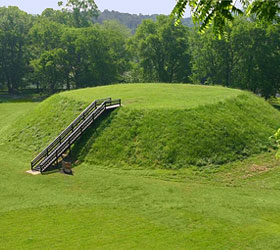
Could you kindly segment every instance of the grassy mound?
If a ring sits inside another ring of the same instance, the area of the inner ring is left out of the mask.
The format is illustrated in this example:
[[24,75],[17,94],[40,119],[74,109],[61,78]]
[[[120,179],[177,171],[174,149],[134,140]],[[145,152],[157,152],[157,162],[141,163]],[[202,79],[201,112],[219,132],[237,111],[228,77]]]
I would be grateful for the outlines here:
[[227,99],[231,97],[235,97],[242,93],[241,91],[220,87],[213,87],[197,85],[175,84],[118,84],[120,85],[115,85],[83,89],[61,93],[62,96],[88,103],[95,99],[99,99],[101,97],[121,98],[123,107],[138,109],[180,109],[193,108],[201,105],[212,104]]
[[[74,170],[74,176],[64,175],[59,173],[33,176],[24,173],[29,167],[30,156],[36,148],[48,143],[46,138],[54,139],[47,133],[56,135],[66,122],[83,108],[84,102],[78,102],[61,94],[55,96],[40,104],[34,103],[0,103],[0,217],[0,249],[44,250],[111,249],[205,249],[278,249],[280,245],[280,178],[280,165],[274,156],[274,152],[255,155],[241,162],[237,161],[214,168],[183,168],[171,171],[164,169],[125,169],[115,168],[105,169],[99,166],[85,162]],[[132,108],[127,105],[121,109],[105,116],[98,129],[100,136],[122,112],[131,112]],[[271,112],[278,119],[273,110],[258,98],[249,95],[248,103],[254,99],[263,110]],[[231,105],[230,101],[240,97],[233,97],[222,102]],[[93,138],[93,128],[84,139]],[[16,139],[12,132],[20,134],[20,139]],[[85,91],[97,92],[99,88]],[[187,108],[179,110],[187,112]],[[138,111],[146,113],[146,109]],[[20,146],[23,150],[17,150]],[[17,141],[12,141],[12,137]]]
[[93,100],[110,96],[114,98],[123,98],[123,107],[106,116],[97,126],[86,133],[83,137],[74,147],[74,151],[80,159],[90,163],[109,166],[134,166],[177,168],[191,165],[202,166],[214,164],[221,164],[243,158],[256,153],[267,150],[272,146],[269,138],[280,125],[280,113],[260,98],[246,92],[219,87],[210,87],[176,84],[130,84],[126,85],[116,85],[66,92],[53,96],[37,106],[33,112],[23,118],[10,129],[6,139],[12,143],[16,143],[17,147],[28,147],[34,155],[45,146],[87,105]]

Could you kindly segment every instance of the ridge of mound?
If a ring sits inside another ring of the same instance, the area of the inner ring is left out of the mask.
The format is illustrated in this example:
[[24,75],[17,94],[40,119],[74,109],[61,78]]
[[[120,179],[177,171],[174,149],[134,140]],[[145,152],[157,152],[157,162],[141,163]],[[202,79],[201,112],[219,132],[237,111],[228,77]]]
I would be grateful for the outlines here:
[[68,91],[61,93],[61,96],[84,102],[91,102],[92,100],[106,97],[110,97],[114,99],[122,99],[122,103],[123,107],[137,109],[156,109],[160,108],[177,109],[193,108],[202,105],[217,103],[217,102],[240,95],[243,91],[217,86],[208,86],[185,84],[154,84],[156,83],[149,84],[120,84],[112,85]]
[[280,113],[262,99],[250,93],[221,87],[212,87],[172,84],[124,84],[65,92],[52,96],[37,106],[34,111],[21,118],[7,130],[6,139],[21,149],[30,150],[30,155],[34,156],[51,141],[93,100],[110,96],[114,98],[123,98],[123,107],[106,115],[74,145],[73,152],[79,159],[94,164],[108,166],[135,166],[177,168],[191,165],[202,166],[216,164],[221,164],[243,158],[270,149],[273,145],[269,138],[280,125]]

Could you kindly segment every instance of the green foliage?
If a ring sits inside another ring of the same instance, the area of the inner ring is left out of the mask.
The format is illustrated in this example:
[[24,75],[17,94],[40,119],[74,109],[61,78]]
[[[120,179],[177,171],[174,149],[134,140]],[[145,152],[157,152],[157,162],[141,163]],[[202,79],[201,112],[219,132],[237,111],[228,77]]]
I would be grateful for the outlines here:
[[232,63],[231,52],[228,43],[226,39],[218,39],[212,32],[208,32],[203,35],[199,35],[197,32],[193,31],[189,39],[190,43],[190,48],[192,67],[192,73],[191,78],[192,82],[196,83],[207,84],[220,84],[226,86],[230,85],[231,67]]
[[41,87],[45,88],[50,90],[51,93],[54,93],[56,89],[61,88],[62,88],[61,83],[63,83],[64,78],[65,76],[65,72],[67,65],[65,67],[65,60],[66,54],[64,50],[62,49],[54,49],[52,50],[43,52],[40,57],[39,59],[34,59],[36,60],[31,61],[31,66],[32,64],[34,70],[34,74],[37,76],[37,80],[41,83]]
[[135,61],[139,62],[139,66],[143,69],[143,74],[142,79],[146,82],[187,82],[190,71],[190,60],[188,52],[188,29],[182,25],[174,26],[174,21],[168,17],[164,16],[158,16],[156,22],[149,20],[145,20],[139,27],[135,35],[131,41],[130,48]]
[[27,45],[28,39],[27,35],[31,25],[31,16],[16,7],[1,7],[0,10],[0,87],[4,84],[10,93],[14,93],[19,87],[23,85],[23,77],[25,73],[28,69],[28,64],[29,56],[28,49]]
[[64,26],[61,24],[54,21],[50,21],[49,19],[45,18],[38,18],[32,27],[29,33],[29,37],[34,50],[36,50],[32,52],[37,54],[35,56],[39,55],[45,51],[51,50],[57,48],[61,46],[61,41],[60,37],[64,30]]
[[[127,48],[127,41],[131,35],[128,28],[116,21],[104,21],[102,25],[99,26],[104,33],[108,48],[108,52],[110,57],[110,67],[114,69],[114,74],[108,82],[123,82],[124,74],[128,70],[130,61],[131,60],[130,55]],[[107,72],[106,74],[108,74],[108,70]]]
[[102,25],[98,24],[87,28],[72,28],[53,22],[48,19],[41,19],[33,27],[30,32],[30,36],[32,40],[34,48],[34,60],[30,62],[33,69],[32,75],[33,80],[39,84],[41,88],[46,89],[53,92],[57,89],[68,88],[79,88],[89,86],[102,85],[114,82],[122,81],[122,74],[127,70],[129,59],[127,55],[126,44],[125,42],[129,35],[126,28],[114,22],[106,22]]
[[51,8],[46,8],[42,13],[40,16],[40,17],[48,19],[50,21],[66,25],[71,27],[75,24],[73,24],[73,19],[71,15],[71,13],[65,11],[55,10]]
[[76,56],[77,66],[74,74],[76,86],[77,88],[89,86],[103,85],[118,81],[118,79],[121,74],[126,68],[127,61],[124,56],[126,52],[125,47],[124,36],[116,30],[112,31],[112,28],[108,27],[107,29],[99,26],[95,26],[80,30],[75,42],[75,54],[71,56]]
[[[273,137],[275,140],[277,144],[278,148],[280,148],[280,129],[278,129],[274,135],[274,137]],[[278,152],[276,154],[276,158],[279,159],[280,157],[280,153],[278,149]]]
[[190,41],[192,60],[192,79],[194,82],[210,84],[220,84],[227,86],[250,90],[267,98],[274,95],[278,92],[279,88],[280,77],[278,69],[280,64],[279,48],[278,44],[280,43],[279,37],[280,25],[262,25],[243,19],[237,19],[232,27],[227,27],[227,37],[219,40],[210,30],[202,35],[194,33],[190,37]]
[[[41,15],[35,16],[29,15],[15,7],[1,8],[0,29],[0,89],[11,93],[20,91],[25,88],[37,88],[37,92],[47,92],[52,93],[62,89],[70,89],[124,82],[187,82],[207,84],[216,84],[249,90],[268,98],[278,93],[280,78],[279,72],[280,58],[279,25],[255,22],[260,16],[252,16],[248,19],[235,18],[233,25],[226,23],[222,16],[233,15],[232,1],[192,1],[198,14],[197,19],[203,16],[212,15],[214,21],[218,26],[214,26],[202,35],[195,30],[182,25],[174,26],[174,19],[161,15],[147,16],[139,16],[140,20],[148,18],[138,28],[136,34],[132,36],[127,28],[115,21],[104,21],[104,16],[101,24],[97,23],[93,24],[93,16],[97,10],[94,0],[86,1],[71,0],[66,2],[62,10],[46,9]],[[276,5],[255,0],[253,5],[249,5],[247,11],[253,13],[258,9],[266,9],[266,14],[277,12]],[[126,24],[128,16],[123,16],[116,12],[105,13],[109,19],[116,18]],[[221,40],[216,38],[217,29],[221,25],[227,33]],[[208,10],[214,14],[206,14]]]
[[[236,15],[240,14],[244,14],[244,11],[240,9],[235,6],[236,1],[232,0],[223,1],[209,0],[205,1],[195,0],[178,0],[172,12],[172,16],[176,17],[178,23],[182,17],[185,11],[187,5],[189,5],[191,8],[193,19],[195,23],[200,25],[200,31],[203,32],[213,23],[213,29],[215,33],[220,35],[224,34],[224,29],[227,21],[233,21]],[[240,0],[241,3],[246,15],[249,16],[256,16],[258,19],[266,21],[271,22],[279,20],[280,6],[280,1],[278,0],[271,1],[257,0],[250,1],[246,0]]]
[[[90,26],[93,22],[93,18],[97,17],[98,15],[97,5],[96,5],[94,0],[67,0],[67,1],[64,7],[63,7],[63,11],[71,13],[74,27],[86,27]],[[58,4],[59,6],[63,6],[63,2],[64,1],[59,1]]]
[[251,2],[246,11],[248,15],[254,15],[260,20],[262,20],[268,22],[279,21],[280,6],[280,2],[279,0],[267,1],[259,0],[255,0]]

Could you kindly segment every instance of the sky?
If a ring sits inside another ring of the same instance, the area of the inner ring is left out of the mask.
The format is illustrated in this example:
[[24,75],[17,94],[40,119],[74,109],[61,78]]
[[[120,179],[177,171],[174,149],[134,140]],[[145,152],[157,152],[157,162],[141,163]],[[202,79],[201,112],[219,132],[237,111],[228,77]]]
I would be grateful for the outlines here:
[[[175,0],[95,0],[96,3],[99,9],[102,11],[105,9],[134,14],[170,14],[176,2]],[[0,0],[0,6],[17,6],[21,9],[29,13],[34,14],[39,14],[46,8],[51,8],[58,9],[57,4],[58,0]],[[190,16],[189,11],[186,11],[186,16]]]

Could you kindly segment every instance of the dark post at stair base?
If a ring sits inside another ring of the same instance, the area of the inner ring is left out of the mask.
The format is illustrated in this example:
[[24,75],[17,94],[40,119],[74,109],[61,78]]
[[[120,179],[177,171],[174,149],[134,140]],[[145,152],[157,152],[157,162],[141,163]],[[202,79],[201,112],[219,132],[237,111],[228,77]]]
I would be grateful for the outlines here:
[[72,166],[71,162],[62,161],[62,169],[63,173],[73,175]]

